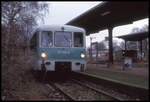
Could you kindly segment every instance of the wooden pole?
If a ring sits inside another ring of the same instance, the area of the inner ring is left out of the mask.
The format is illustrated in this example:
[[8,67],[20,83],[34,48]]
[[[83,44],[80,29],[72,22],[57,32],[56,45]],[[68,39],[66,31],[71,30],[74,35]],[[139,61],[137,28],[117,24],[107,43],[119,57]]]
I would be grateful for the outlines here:
[[92,38],[90,36],[90,60],[92,63]]
[[142,59],[142,39],[140,42],[141,47],[140,45],[140,49],[141,55],[141,61]]
[[127,49],[127,44],[126,46],[127,42],[125,39],[125,53]]
[[96,44],[96,62],[98,62],[98,41]]

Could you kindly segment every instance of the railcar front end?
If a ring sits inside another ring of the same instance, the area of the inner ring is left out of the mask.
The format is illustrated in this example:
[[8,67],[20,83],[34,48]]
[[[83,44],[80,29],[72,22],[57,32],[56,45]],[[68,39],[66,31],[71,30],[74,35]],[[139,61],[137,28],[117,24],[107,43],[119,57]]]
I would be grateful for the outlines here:
[[[70,71],[77,70],[84,71],[86,66],[86,53],[85,49],[81,48],[39,48],[39,56],[41,57],[38,62],[40,67],[39,68],[43,68],[45,67],[47,71]],[[42,59],[42,55],[44,55],[43,58]],[[45,55],[46,57],[45,59],[44,57]],[[38,69],[40,70],[42,69]]]
[[34,57],[37,67],[35,70],[44,71],[73,71],[77,70],[84,71],[86,68],[86,57],[85,38],[85,30],[81,28],[77,27],[64,25],[65,26],[48,26],[37,29],[36,34],[36,41],[33,41],[37,44],[36,51],[36,57]]

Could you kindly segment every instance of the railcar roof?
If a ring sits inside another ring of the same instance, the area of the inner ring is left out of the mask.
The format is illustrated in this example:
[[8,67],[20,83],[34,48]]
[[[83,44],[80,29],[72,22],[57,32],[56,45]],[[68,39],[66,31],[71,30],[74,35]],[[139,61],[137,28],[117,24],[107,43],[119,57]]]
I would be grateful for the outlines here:
[[61,31],[63,26],[64,28],[64,30],[71,31],[80,31],[85,32],[85,30],[83,28],[74,26],[66,25],[45,25],[37,27],[37,30],[35,31],[42,31],[40,30],[45,31],[50,31],[48,30],[55,31]]

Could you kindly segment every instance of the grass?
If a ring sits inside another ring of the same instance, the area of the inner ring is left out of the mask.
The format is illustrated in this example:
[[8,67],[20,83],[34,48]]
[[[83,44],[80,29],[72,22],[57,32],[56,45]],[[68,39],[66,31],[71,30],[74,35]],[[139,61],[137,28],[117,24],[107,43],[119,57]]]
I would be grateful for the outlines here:
[[31,67],[33,67],[33,66],[30,61],[29,61],[27,57],[23,56],[10,56],[12,57],[8,62],[7,59],[2,59],[2,97],[6,96],[5,97],[5,100],[31,100],[44,99],[44,97],[42,97],[41,93],[37,92],[38,86],[39,88],[39,82],[38,85],[32,73],[31,72]]
[[148,78],[142,77],[137,75],[133,75],[125,73],[114,72],[110,71],[102,70],[98,71],[90,68],[86,68],[88,69],[84,72],[89,74],[96,75],[98,77],[102,77],[118,81],[121,83],[123,83],[135,86],[144,88],[148,89]]

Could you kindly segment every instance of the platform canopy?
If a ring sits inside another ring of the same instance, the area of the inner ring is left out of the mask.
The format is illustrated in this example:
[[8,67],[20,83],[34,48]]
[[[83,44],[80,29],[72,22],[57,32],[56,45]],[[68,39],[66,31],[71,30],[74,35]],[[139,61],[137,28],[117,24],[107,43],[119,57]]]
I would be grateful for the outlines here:
[[93,8],[82,14],[65,24],[70,25],[72,25],[82,27],[87,31],[87,35],[98,32],[98,31],[106,29],[110,27],[115,27],[121,25],[133,23],[133,21],[142,20],[140,19],[148,18],[148,11],[149,5],[148,7],[149,2],[147,1],[129,1],[121,2],[123,1],[118,2],[118,1],[113,2],[109,1],[104,1]]
[[83,28],[86,30],[86,34],[88,35],[94,33],[96,33],[101,30],[108,29],[109,43],[109,62],[113,64],[113,53],[112,32],[114,31],[112,31],[114,27],[118,26],[132,23],[135,21],[143,19],[148,17],[149,2],[147,1],[129,1],[121,2],[123,1],[117,2],[105,1],[103,2],[91,9],[75,18],[67,23],[65,24],[69,25],[78,26]]
[[116,36],[118,38],[125,39],[123,40],[130,41],[140,41],[144,39],[148,38],[149,32],[136,32],[138,33],[127,34],[129,35]]

